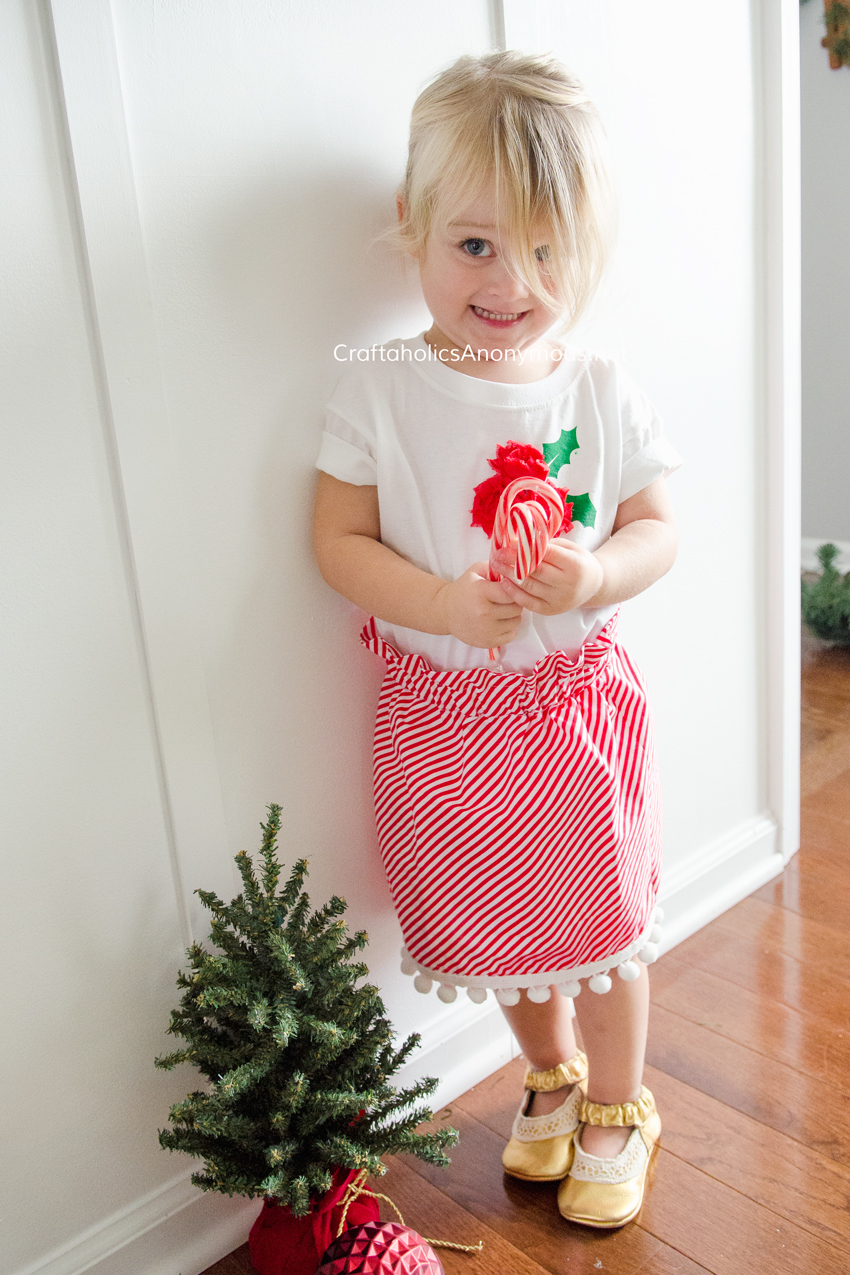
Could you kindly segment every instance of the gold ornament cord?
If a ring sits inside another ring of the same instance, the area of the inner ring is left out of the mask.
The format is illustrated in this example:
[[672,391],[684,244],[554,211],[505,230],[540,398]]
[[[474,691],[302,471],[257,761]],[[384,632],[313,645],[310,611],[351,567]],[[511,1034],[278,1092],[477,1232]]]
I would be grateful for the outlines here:
[[[340,1237],[345,1228],[347,1215],[351,1204],[362,1194],[367,1194],[374,1198],[386,1201],[395,1212],[402,1226],[406,1226],[403,1216],[393,1201],[386,1195],[375,1192],[366,1187],[367,1170],[363,1169],[358,1173],[357,1177],[350,1182],[342,1199],[343,1209],[336,1238]],[[483,1250],[483,1240],[474,1245],[465,1245],[453,1242],[422,1238],[433,1247],[440,1247],[468,1253],[476,1253]]]

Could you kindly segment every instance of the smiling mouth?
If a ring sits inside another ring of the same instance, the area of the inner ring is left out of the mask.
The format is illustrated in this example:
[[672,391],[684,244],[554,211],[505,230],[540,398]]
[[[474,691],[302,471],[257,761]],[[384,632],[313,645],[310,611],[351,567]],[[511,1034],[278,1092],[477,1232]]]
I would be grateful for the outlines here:
[[524,317],[527,312],[505,313],[489,311],[473,304],[471,307],[474,313],[479,317],[491,323],[513,323]]

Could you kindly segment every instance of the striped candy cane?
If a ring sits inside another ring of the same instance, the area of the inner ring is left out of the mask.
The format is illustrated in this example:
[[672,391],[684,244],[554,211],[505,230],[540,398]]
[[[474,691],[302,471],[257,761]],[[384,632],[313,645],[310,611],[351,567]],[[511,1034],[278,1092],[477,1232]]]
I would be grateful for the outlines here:
[[[520,584],[537,570],[545,557],[551,538],[558,534],[564,519],[564,501],[560,492],[546,480],[529,476],[516,479],[503,490],[498,505],[492,533],[489,572],[491,581],[498,581],[503,578],[494,565],[494,558],[500,549],[516,546],[515,577]],[[496,662],[500,656],[500,648],[490,648],[489,658]]]

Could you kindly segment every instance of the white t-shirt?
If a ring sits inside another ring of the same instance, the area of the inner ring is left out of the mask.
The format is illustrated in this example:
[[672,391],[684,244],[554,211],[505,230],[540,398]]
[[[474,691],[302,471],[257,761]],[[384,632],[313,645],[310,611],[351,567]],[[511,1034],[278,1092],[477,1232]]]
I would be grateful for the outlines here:
[[[370,352],[370,360],[349,365],[330,401],[317,468],[354,485],[377,485],[382,542],[415,565],[446,580],[454,580],[476,562],[489,560],[489,539],[481,528],[470,526],[475,487],[494,474],[487,461],[508,441],[535,445],[548,456],[551,478],[574,503],[570,539],[593,551],[610,537],[618,505],[682,463],[680,456],[662,434],[662,422],[642,391],[613,360],[567,347],[560,363],[543,380],[517,385],[474,378],[439,360],[421,336],[394,340]],[[597,634],[617,608],[580,608],[549,618],[525,611],[517,637],[502,649],[502,665],[509,670],[527,671],[555,649],[575,655],[586,640]],[[469,646],[452,636],[431,635],[378,620],[379,633],[401,652],[422,654],[436,669],[462,669],[488,665],[488,650]]]

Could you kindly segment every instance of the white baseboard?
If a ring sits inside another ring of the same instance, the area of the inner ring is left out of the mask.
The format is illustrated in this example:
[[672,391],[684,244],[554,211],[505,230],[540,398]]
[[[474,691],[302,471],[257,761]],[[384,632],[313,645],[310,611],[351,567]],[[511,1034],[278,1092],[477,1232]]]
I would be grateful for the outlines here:
[[674,947],[781,872],[784,866],[782,855],[777,851],[778,831],[776,823],[770,816],[760,815],[745,821],[719,838],[701,847],[680,863],[663,872],[659,897],[664,909],[663,935],[660,949],[662,954]]
[[843,573],[850,571],[850,541],[831,540],[824,537],[819,538],[803,537],[801,544],[801,563],[803,571],[820,571],[820,565],[816,556],[817,548],[826,543],[834,543],[840,552],[835,564],[837,569]]
[[427,1101],[435,1112],[450,1104],[462,1094],[501,1067],[518,1054],[518,1046],[492,994],[483,1006],[474,1005],[461,991],[458,1002],[442,1014],[422,1032],[422,1042],[414,1058],[400,1070],[392,1082],[399,1087],[406,1086],[425,1076],[432,1075],[441,1078],[437,1090]]
[[189,1182],[196,1165],[188,1166],[179,1176],[30,1265],[18,1271],[14,1275],[79,1275],[92,1270],[98,1275],[196,1275],[245,1242],[250,1225],[260,1209],[260,1202],[201,1192]]
[[[88,1270],[100,1275],[195,1275],[246,1241],[250,1225],[259,1210],[259,1203],[202,1192],[191,1186],[187,1172],[16,1275],[80,1275]],[[665,912],[662,952],[669,950],[782,871],[782,857],[776,852],[777,828],[770,816],[758,816],[743,822],[727,834],[701,848],[662,875],[661,897]],[[400,1088],[428,1074],[440,1076],[440,1086],[429,1102],[436,1113],[517,1055],[518,1047],[493,997],[480,1007],[463,997],[447,1008],[422,1032],[422,1044],[416,1055],[398,1074],[395,1082]]]

